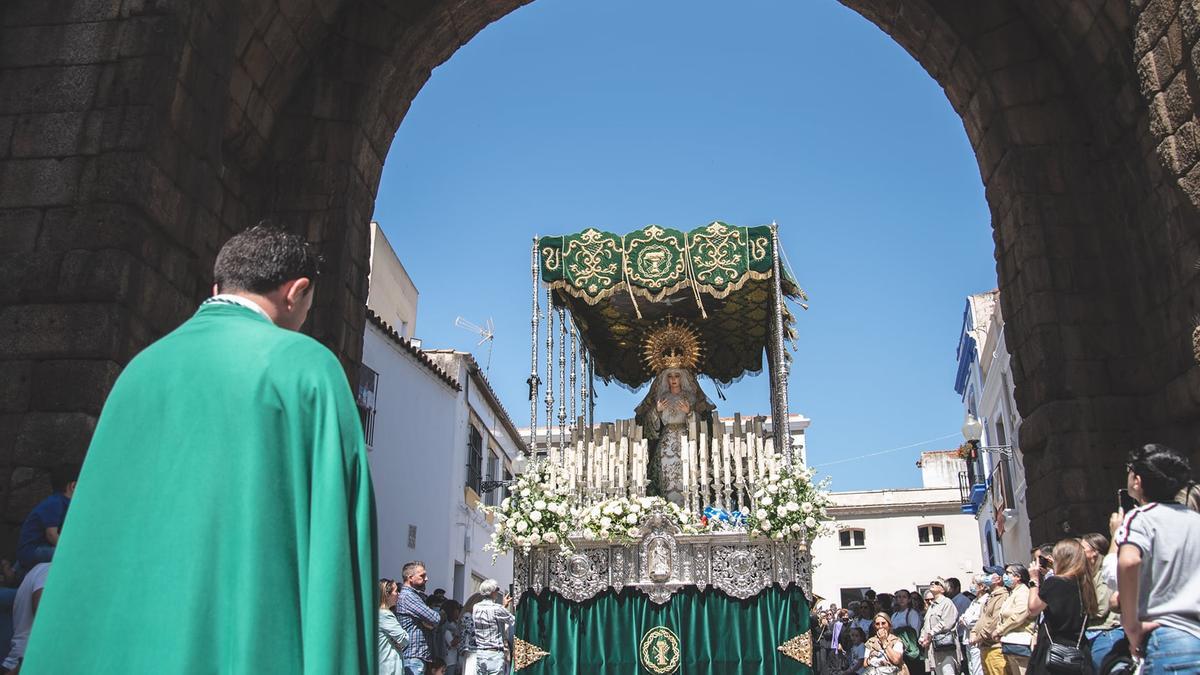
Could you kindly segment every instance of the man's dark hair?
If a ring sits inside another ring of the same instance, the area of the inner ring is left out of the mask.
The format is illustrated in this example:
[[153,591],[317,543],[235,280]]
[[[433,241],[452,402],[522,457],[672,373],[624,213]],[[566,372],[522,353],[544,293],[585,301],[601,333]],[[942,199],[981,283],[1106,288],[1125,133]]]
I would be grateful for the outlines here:
[[1189,462],[1184,456],[1174,449],[1162,444],[1147,444],[1131,452],[1128,459],[1129,468],[1133,473],[1141,478],[1143,495],[1148,502],[1161,502],[1170,503],[1175,501],[1176,496],[1191,478],[1191,467]]
[[319,258],[311,246],[303,238],[264,221],[230,238],[218,253],[213,269],[214,280],[220,292],[242,291],[263,294],[274,290],[287,281],[305,277],[314,281],[319,271]]
[[946,577],[947,590],[949,593],[957,595],[962,589],[960,580],[956,577]]
[[55,466],[51,471],[51,487],[54,492],[64,492],[69,484],[78,480],[81,467],[80,463],[65,463]]
[[402,578],[405,582],[411,577],[415,575],[418,568],[425,568],[425,564],[421,561],[410,561],[402,567]]

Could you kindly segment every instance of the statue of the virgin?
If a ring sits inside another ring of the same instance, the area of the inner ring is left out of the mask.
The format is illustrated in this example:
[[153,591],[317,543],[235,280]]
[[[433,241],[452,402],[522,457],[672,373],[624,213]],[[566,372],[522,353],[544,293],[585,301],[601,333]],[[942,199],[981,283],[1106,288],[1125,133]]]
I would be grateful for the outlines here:
[[682,466],[683,456],[682,450],[688,416],[693,412],[699,414],[702,422],[706,422],[714,407],[700,388],[694,373],[684,368],[668,368],[658,374],[645,398],[636,410],[637,420],[643,429],[643,435],[649,442],[647,474],[648,491],[679,505],[684,506]]

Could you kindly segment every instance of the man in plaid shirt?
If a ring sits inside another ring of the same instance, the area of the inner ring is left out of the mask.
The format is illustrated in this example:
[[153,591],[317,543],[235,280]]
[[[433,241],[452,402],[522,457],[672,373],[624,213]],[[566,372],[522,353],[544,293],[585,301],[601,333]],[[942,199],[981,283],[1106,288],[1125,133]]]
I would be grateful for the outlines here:
[[405,675],[425,675],[427,663],[431,660],[430,645],[433,630],[441,620],[440,612],[427,606],[424,593],[427,581],[427,574],[423,562],[414,561],[405,564],[402,569],[403,585],[394,611],[402,627],[409,635],[409,642],[402,654]]

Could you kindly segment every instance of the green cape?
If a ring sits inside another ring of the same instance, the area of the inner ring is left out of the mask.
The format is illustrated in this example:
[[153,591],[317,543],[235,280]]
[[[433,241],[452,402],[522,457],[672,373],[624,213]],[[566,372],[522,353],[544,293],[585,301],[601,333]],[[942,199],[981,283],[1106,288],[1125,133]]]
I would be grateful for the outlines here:
[[355,403],[339,361],[315,339],[277,327],[261,315],[238,305],[204,304],[191,319],[133,359],[117,381],[105,405],[87,455],[33,629],[22,671],[27,675],[77,673],[167,674],[186,673],[374,673],[377,613],[375,516],[367,458]]

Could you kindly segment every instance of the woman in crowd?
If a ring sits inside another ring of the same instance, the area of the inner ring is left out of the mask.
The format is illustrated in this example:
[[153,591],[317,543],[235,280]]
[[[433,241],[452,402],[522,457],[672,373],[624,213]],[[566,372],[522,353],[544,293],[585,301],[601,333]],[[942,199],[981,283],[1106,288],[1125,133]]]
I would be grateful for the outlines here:
[[445,655],[446,675],[460,675],[458,649],[461,642],[461,628],[459,624],[462,606],[456,600],[445,600],[441,607],[445,619],[438,629],[439,637],[442,641],[443,652]]
[[1009,595],[1000,608],[1000,619],[994,633],[999,637],[1000,646],[1005,659],[1008,675],[1025,675],[1031,654],[1031,646],[1036,627],[1035,623],[1036,615],[1032,615],[1029,610],[1030,575],[1027,567],[1019,563],[1010,563],[1005,568],[1005,572],[1002,578],[1004,586],[1009,590]]
[[892,632],[904,643],[906,652],[905,661],[908,669],[912,675],[916,675],[925,671],[924,664],[920,657],[919,635],[923,620],[922,615],[913,605],[921,603],[921,596],[913,593],[906,589],[900,589],[895,592],[894,596],[895,610],[891,616]]
[[[981,576],[976,576],[973,581],[975,598],[964,612],[959,616],[958,623],[961,635],[968,636],[979,620],[984,606],[987,602],[989,597],[989,587],[985,578]],[[984,675],[982,656],[978,645],[972,643],[965,637],[963,641],[968,667],[968,675]]]
[[1091,658],[1095,670],[1098,674],[1104,659],[1111,651],[1115,643],[1124,637],[1124,633],[1120,626],[1120,615],[1112,605],[1114,590],[1106,583],[1102,567],[1104,558],[1110,547],[1109,539],[1100,533],[1091,533],[1081,536],[1080,541],[1087,559],[1097,599],[1097,612],[1088,617],[1085,636],[1091,647]]
[[377,645],[379,666],[378,675],[404,675],[402,654],[409,641],[409,636],[399,623],[391,608],[397,603],[399,595],[399,583],[385,578],[378,581],[379,595],[378,624]]
[[892,623],[890,617],[881,612],[875,615],[873,619],[874,635],[865,643],[863,666],[863,675],[896,675],[903,672],[907,673],[904,663],[904,643],[892,633]]
[[476,675],[478,669],[477,665],[475,635],[473,616],[473,610],[475,606],[484,596],[477,592],[468,598],[460,613],[459,624],[459,671],[465,675]]
[[[1051,642],[1080,649],[1086,652],[1087,648],[1083,635],[1086,618],[1097,613],[1097,603],[1094,583],[1083,547],[1077,539],[1064,539],[1055,545],[1052,555],[1054,575],[1048,577],[1036,558],[1029,570],[1034,581],[1029,593],[1028,606],[1031,615],[1041,613],[1042,617],[1037,639],[1028,667],[1030,675],[1050,674],[1046,664]],[[1088,672],[1092,662],[1087,658]]]
[[1118,534],[1118,591],[1122,626],[1134,656],[1143,656],[1141,675],[1178,674],[1200,672],[1200,580],[1200,514],[1177,502],[1180,493],[1191,477],[1191,465],[1183,455],[1165,445],[1152,444],[1136,449],[1129,457],[1126,480],[1129,495],[1140,505],[1127,514]]

